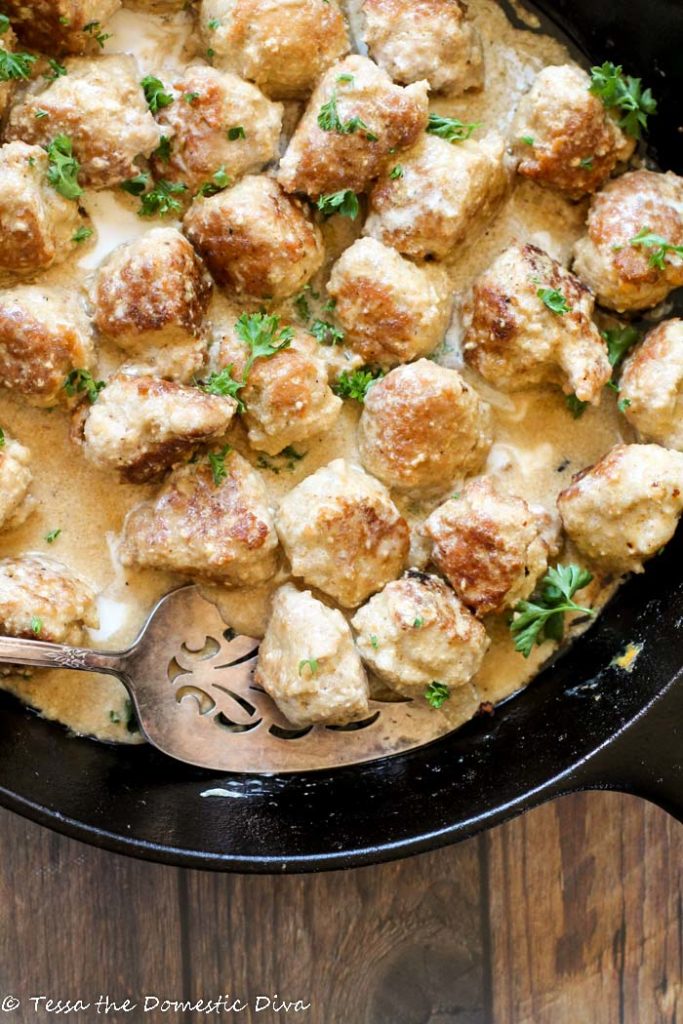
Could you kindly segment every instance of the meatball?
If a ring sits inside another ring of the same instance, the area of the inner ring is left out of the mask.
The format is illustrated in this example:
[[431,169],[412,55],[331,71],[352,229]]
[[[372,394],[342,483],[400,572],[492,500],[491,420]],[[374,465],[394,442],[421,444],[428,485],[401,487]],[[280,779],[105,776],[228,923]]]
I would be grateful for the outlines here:
[[5,432],[0,431],[0,529],[11,529],[23,523],[35,506],[35,502],[29,495],[29,489],[32,479],[30,464],[31,457],[28,449],[8,436]]
[[121,0],[3,0],[2,7],[5,14],[9,16],[21,42],[31,47],[52,54],[79,54],[89,51],[95,52],[99,49],[98,36],[102,36],[105,23],[121,6]]
[[466,330],[463,347],[465,360],[499,390],[515,391],[538,385],[558,385],[566,394],[575,394],[580,400],[598,404],[603,387],[611,376],[606,343],[592,320],[594,300],[589,290],[573,275],[547,254],[533,245],[511,245],[475,282],[471,299],[465,309]]
[[208,394],[194,388],[148,376],[131,377],[120,371],[101,392],[96,403],[82,402],[75,415],[73,435],[83,446],[85,457],[99,468],[117,470],[123,480],[133,483],[143,483],[159,477],[167,469],[201,444],[217,440],[225,433],[237,407],[235,400],[226,396]]
[[557,504],[565,530],[578,549],[602,570],[609,573],[642,572],[644,561],[657,553],[673,536],[683,505],[683,454],[654,445],[618,444],[593,466],[576,475],[571,485],[559,495]]
[[291,564],[293,574],[329,595],[345,607],[355,607],[403,570],[409,547],[409,529],[393,503],[385,487],[362,470],[342,459],[336,459],[301,482],[282,500],[276,519],[277,532]]
[[444,368],[426,359],[397,368],[369,388],[359,426],[359,448],[361,460],[366,470],[389,486],[401,490],[427,489],[445,490],[452,482],[480,469],[491,443],[491,409],[464,380],[456,370]]
[[93,365],[94,351],[90,325],[80,300],[73,292],[62,289],[31,286],[23,286],[0,291],[0,385],[23,395],[35,406],[49,406],[66,397],[64,386],[67,376],[75,369],[87,369]]
[[575,199],[596,191],[609,176],[619,162],[628,161],[637,143],[620,130],[613,111],[608,111],[600,99],[589,92],[590,78],[585,71],[574,65],[547,66],[537,76],[530,90],[521,100],[512,127],[514,152],[519,159],[518,173],[541,184],[552,187]]
[[426,82],[420,82],[405,88],[394,85],[388,75],[367,58],[358,55],[349,57],[330,68],[320,81],[280,163],[279,180],[287,192],[302,192],[315,199],[344,190],[363,192],[380,173],[387,154],[410,147],[426,127],[428,116]]
[[365,38],[370,55],[397,83],[406,84],[427,79],[430,90],[456,95],[472,89],[482,89],[484,78],[484,66],[481,39],[468,15],[467,3],[460,0],[383,0],[363,0],[362,8],[365,18]]
[[[609,183],[592,201],[587,218],[587,232],[575,245],[573,270],[593,292],[600,304],[618,311],[637,310],[653,307],[665,299],[671,290],[683,285],[683,261],[680,256],[661,247],[662,241],[670,246],[683,246],[683,178],[669,172],[663,174],[640,169],[626,174]],[[640,234],[647,234],[654,244],[650,246],[633,242]]]
[[66,73],[48,82],[43,79],[35,82],[12,108],[6,134],[7,140],[18,139],[46,147],[61,134],[71,140],[74,157],[80,164],[79,182],[83,187],[110,188],[139,173],[136,158],[141,155],[148,157],[159,144],[160,132],[147,106],[140,84],[140,75],[135,58],[124,53],[93,58],[77,57],[67,58],[65,62]]
[[[15,50],[16,38],[15,34],[10,26],[7,24],[3,32],[0,24],[0,54],[12,52]],[[0,80],[0,118],[2,117],[8,105],[14,89],[14,82],[9,78],[5,81]]]
[[656,442],[668,448],[683,451],[683,319],[673,319],[660,324],[648,333],[643,341],[628,358],[624,365],[620,380],[621,409],[643,439]]
[[156,497],[132,509],[125,521],[120,556],[124,565],[166,570],[188,576],[208,579],[230,587],[255,586],[271,578],[276,571],[278,542],[263,481],[244,458],[234,451],[223,449],[199,461],[181,466],[173,471]]
[[204,360],[205,343],[203,325],[212,290],[211,280],[191,244],[174,228],[157,228],[133,241],[117,247],[98,268],[91,291],[95,324],[100,333],[137,358],[152,360],[162,374],[187,380],[200,368]]
[[200,25],[203,37],[217,65],[256,83],[272,99],[302,99],[308,96],[323,73],[336,61],[349,52],[349,40],[343,15],[337,0],[202,0],[200,11]]
[[38,554],[28,554],[21,557],[0,559],[0,634],[55,643],[82,644],[86,637],[86,627],[97,629],[99,623],[96,605],[96,592],[89,582],[58,561]]
[[[244,407],[243,419],[247,428],[249,441],[252,446],[271,455],[277,454],[288,446],[326,432],[331,428],[339,416],[343,403],[329,388],[327,367],[318,354],[318,344],[305,332],[291,328],[292,335],[288,345],[271,357],[257,359],[249,371],[246,386],[238,393]],[[215,356],[218,372],[230,366],[230,375],[236,380],[243,380],[250,349],[231,326],[223,335]],[[265,322],[273,325],[275,331],[279,323],[278,317],[266,317]],[[258,314],[248,319],[255,325],[262,319]]]
[[280,299],[288,297],[302,289],[322,265],[324,258],[322,232],[313,224],[309,211],[297,200],[285,194],[274,179],[264,176],[249,176],[233,187],[210,198],[195,200],[185,218],[184,225],[187,236],[205,260],[217,283],[238,294],[264,299]]
[[437,681],[453,689],[467,684],[478,670],[490,642],[483,626],[464,606],[446,584],[435,576],[410,569],[400,580],[390,582],[357,611],[351,623],[357,634],[357,646],[364,661],[378,678],[400,693],[410,697],[420,696],[431,682]]
[[74,236],[81,223],[77,205],[57,192],[48,182],[48,155],[42,148],[14,141],[0,148],[0,235],[2,242],[0,253],[0,275],[33,276],[65,260],[77,245]]
[[550,547],[548,537],[551,526],[550,516],[544,509],[530,505],[522,498],[498,493],[489,478],[481,478],[468,483],[461,492],[436,509],[427,519],[423,528],[425,534],[433,542],[432,561],[446,577],[462,601],[479,615],[499,612],[514,606],[533,592],[537,581],[547,570]]
[[447,273],[441,268],[429,265],[418,266],[371,237],[358,240],[344,252],[333,268],[327,291],[336,301],[335,314],[345,331],[347,344],[368,363],[387,368],[432,352],[442,340],[450,319],[452,300],[452,290]]
[[233,74],[202,65],[191,65],[173,87],[174,102],[158,111],[157,119],[165,136],[170,137],[170,153],[157,153],[151,161],[156,175],[161,178],[186,184],[191,194],[213,182],[215,174],[220,171],[232,181],[250,172],[259,171],[278,156],[283,112],[282,104],[269,101],[258,88]]
[[300,728],[317,724],[342,725],[369,715],[367,678],[354,643],[350,627],[340,611],[327,607],[308,591],[301,592],[288,583],[276,592],[273,602],[272,616],[260,648],[254,680],[266,690],[290,723]]
[[499,136],[490,135],[480,141],[470,140],[454,143],[427,133],[410,151],[388,163],[370,195],[370,212],[364,227],[364,234],[373,237],[413,258],[446,258],[466,236],[468,244],[472,243],[474,232],[479,233],[498,210],[507,194],[510,182],[510,172],[505,160],[505,144]]

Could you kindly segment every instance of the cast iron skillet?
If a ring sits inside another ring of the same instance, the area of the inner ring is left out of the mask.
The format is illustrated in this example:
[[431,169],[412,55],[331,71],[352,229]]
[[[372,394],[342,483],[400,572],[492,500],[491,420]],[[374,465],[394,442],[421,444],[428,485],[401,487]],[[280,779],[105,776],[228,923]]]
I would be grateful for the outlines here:
[[[594,628],[521,694],[491,716],[475,719],[455,734],[410,753],[351,768],[285,777],[216,776],[182,767],[146,747],[115,747],[68,737],[63,730],[36,717],[6,696],[0,700],[0,804],[71,836],[116,851],[173,864],[247,872],[290,872],[340,868],[392,859],[452,843],[554,797],[584,788],[618,789],[646,796],[683,820],[683,629],[682,530],[666,551],[623,587]],[[662,167],[682,171],[677,98],[683,94],[682,32],[683,8],[677,0],[544,0],[538,4],[545,31],[562,32],[594,62],[612,58],[652,86],[661,105],[650,136],[653,153]],[[631,675],[609,664],[629,641],[644,644]],[[201,798],[201,792],[219,787],[232,794],[223,798]]]

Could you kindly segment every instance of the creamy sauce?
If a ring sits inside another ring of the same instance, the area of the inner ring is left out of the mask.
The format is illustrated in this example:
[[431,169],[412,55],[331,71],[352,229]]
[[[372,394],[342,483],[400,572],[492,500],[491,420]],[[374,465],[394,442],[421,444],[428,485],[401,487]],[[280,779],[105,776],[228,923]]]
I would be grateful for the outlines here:
[[[93,646],[110,650],[127,646],[135,637],[154,602],[178,580],[154,571],[123,570],[115,554],[125,513],[155,489],[122,484],[88,464],[68,438],[69,420],[64,410],[36,411],[4,391],[0,396],[0,423],[32,450],[36,510],[21,528],[1,534],[0,556],[37,551],[47,553],[87,576],[99,589],[100,629],[89,634]],[[621,438],[622,426],[612,394],[604,394],[600,409],[589,409],[579,422],[571,419],[559,391],[537,391],[516,395],[499,394],[463,371],[495,409],[495,440],[486,469],[504,489],[555,511],[555,497],[577,470],[594,462]],[[452,324],[436,358],[445,365],[460,367],[460,303],[472,281],[511,241],[530,241],[565,261],[584,223],[585,206],[568,202],[528,182],[518,182],[508,205],[481,237],[471,238],[455,252],[450,268],[456,298]],[[494,0],[471,0],[470,6],[485,42],[486,86],[484,92],[453,101],[434,101],[434,110],[482,123],[482,131],[506,132],[518,99],[542,67],[570,61],[564,46],[551,38],[513,29]],[[114,678],[51,670],[28,677],[7,677],[1,683],[48,717],[59,720],[77,732],[125,742],[138,741],[126,728],[126,692]],[[201,51],[189,12],[177,11],[162,15],[124,8],[108,24],[107,52],[127,51],[136,54],[142,73],[174,74]],[[114,191],[87,194],[83,200],[97,231],[71,262],[42,276],[41,281],[78,288],[109,251],[160,223],[137,217],[137,201]],[[355,434],[360,409],[347,402],[337,424],[328,435],[296,446],[305,457],[291,465],[285,457],[265,457],[248,449],[243,428],[237,424],[228,439],[262,471],[274,506],[300,480],[340,455],[358,462]],[[514,650],[504,617],[485,623],[494,641],[475,682],[482,701],[499,701],[524,685],[553,650],[547,643],[526,660]],[[261,636],[267,620],[272,592],[287,576],[284,568],[274,582],[247,592],[206,587],[229,623],[238,631]],[[325,224],[327,262],[312,290],[322,295],[330,265],[361,229],[340,217]],[[439,503],[395,498],[413,528]],[[217,294],[209,311],[209,323],[234,315],[235,308]],[[124,356],[104,347],[100,351],[100,376],[111,370]],[[322,350],[338,370],[354,361],[350,353],[338,348]],[[411,553],[412,564],[423,565],[428,554],[416,536]],[[449,721],[454,727],[472,713],[471,706],[449,710]],[[609,595],[594,587],[589,599],[599,604]],[[57,527],[63,532],[51,546],[43,538]],[[293,124],[296,105],[288,105],[288,130]],[[295,318],[290,302],[280,310]],[[454,479],[445,490],[446,495],[460,483]]]

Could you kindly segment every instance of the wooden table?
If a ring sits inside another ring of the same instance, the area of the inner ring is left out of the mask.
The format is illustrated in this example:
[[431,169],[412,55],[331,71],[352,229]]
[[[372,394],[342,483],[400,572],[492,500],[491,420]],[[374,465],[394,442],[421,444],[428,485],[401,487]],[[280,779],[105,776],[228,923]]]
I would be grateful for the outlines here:
[[[314,876],[284,877],[223,876],[136,862],[65,839],[0,811],[0,998],[13,993],[23,1006],[0,1019],[25,1024],[35,1021],[171,1021],[176,1024],[215,1020],[240,1022],[330,1024],[677,1024],[683,1023],[682,904],[683,828],[660,811],[634,798],[595,793],[568,797],[459,846],[388,865]],[[143,1012],[145,994],[173,1000],[214,998],[225,991],[252,1003],[251,1009],[217,1016],[187,1012]],[[31,995],[94,1001],[101,995],[138,1002],[136,1011],[61,1015],[32,1009]],[[254,999],[274,995],[312,1004],[308,1012],[254,1010]]]

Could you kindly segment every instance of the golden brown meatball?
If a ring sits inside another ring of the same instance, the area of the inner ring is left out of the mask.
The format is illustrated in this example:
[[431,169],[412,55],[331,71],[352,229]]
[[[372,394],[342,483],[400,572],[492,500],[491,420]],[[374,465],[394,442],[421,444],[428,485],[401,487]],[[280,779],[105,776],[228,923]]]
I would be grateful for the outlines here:
[[[396,157],[396,163],[389,161],[370,195],[370,211],[363,232],[413,258],[446,258],[466,236],[468,246],[497,211],[508,192],[510,175],[505,159],[505,144],[499,136],[491,135],[479,141],[471,140],[453,143],[431,134],[425,134],[409,152]],[[396,175],[395,166],[400,168],[400,175]]]
[[575,394],[580,400],[598,404],[603,387],[611,376],[606,343],[592,320],[594,299],[578,279],[547,254],[533,245],[512,245],[475,281],[472,297],[465,311],[466,331],[463,348],[466,361],[496,387],[505,391],[515,391],[538,385],[558,385],[566,394]]
[[444,582],[434,576],[410,569],[402,579],[390,582],[357,611],[351,623],[357,634],[357,645],[363,660],[377,677],[400,693],[410,697],[422,696],[431,682],[438,681],[451,689],[466,685],[478,670],[490,642],[484,629]]
[[327,68],[349,51],[349,40],[343,15],[336,0],[202,0],[200,11],[200,25],[203,37],[217,65],[256,83],[265,94],[275,99],[305,99]]
[[321,267],[324,259],[324,246],[321,232],[313,223],[309,212],[302,203],[286,194],[273,178],[265,176],[248,176],[233,187],[211,198],[195,200],[185,218],[184,227],[188,237],[204,258],[217,283],[238,294],[265,299],[288,297],[299,291]]
[[369,388],[359,426],[359,448],[361,460],[366,470],[391,487],[401,490],[425,489],[444,490],[453,482],[479,469],[491,444],[491,409],[455,370],[442,367],[426,359],[417,362],[396,368]]
[[426,127],[428,117],[426,83],[421,82],[404,89],[393,84],[386,73],[365,57],[352,55],[329,69],[318,84],[281,162],[278,178],[287,192],[302,192],[315,199],[344,190],[363,192],[380,172],[387,154],[411,146]]
[[389,367],[431,353],[442,340],[450,319],[452,300],[452,290],[448,276],[442,268],[428,265],[418,266],[371,237],[358,240],[344,252],[333,268],[327,291],[336,300],[335,315],[345,329],[346,341],[352,349],[361,355],[366,363]]
[[79,54],[89,51],[96,52],[99,48],[99,42],[106,29],[106,21],[121,7],[121,0],[3,0],[3,12],[9,16],[21,41],[30,47],[52,54]]
[[[641,170],[625,174],[608,184],[592,201],[587,220],[587,232],[575,245],[573,270],[596,296],[598,302],[611,309],[622,311],[650,308],[665,299],[671,290],[683,284],[683,257],[660,247],[662,242],[672,246],[683,246],[683,179],[671,172],[664,174]],[[633,244],[633,239],[646,232],[655,245]]]
[[[319,346],[308,333],[290,328],[292,334],[288,346],[269,358],[258,358],[249,372],[246,385],[238,395],[244,407],[243,419],[247,428],[249,441],[252,446],[271,455],[277,454],[288,446],[326,432],[338,418],[343,403],[329,388],[326,364],[318,357]],[[213,358],[218,372],[229,366],[234,380],[243,380],[250,348],[236,333],[235,324],[230,324],[222,334]],[[279,318],[266,317],[265,322],[279,326]],[[254,323],[262,318],[257,315],[246,319]]]
[[550,516],[542,509],[530,506],[522,498],[498,493],[488,477],[469,482],[458,494],[435,510],[424,523],[424,533],[433,541],[432,561],[446,577],[462,601],[480,615],[497,612],[513,607],[532,593],[538,580],[547,570],[549,547],[547,536],[551,523]]
[[272,616],[259,650],[259,658],[254,678],[268,693],[288,720],[295,726],[305,727],[317,724],[340,725],[365,718],[369,714],[367,678],[354,643],[350,627],[340,611],[327,607],[308,591],[301,592],[288,583],[276,592],[273,602]]
[[0,277],[12,275],[25,276],[34,275],[67,259],[77,245],[74,236],[81,223],[77,205],[57,192],[48,182],[48,155],[42,148],[14,141],[0,148],[0,235],[2,242],[0,249]]
[[6,134],[7,140],[18,139],[46,147],[61,134],[72,141],[74,155],[80,164],[79,181],[82,187],[111,188],[140,172],[134,160],[141,155],[148,157],[159,144],[160,133],[148,109],[140,83],[141,76],[135,58],[124,53],[93,58],[77,57],[67,58],[64,64],[67,73],[48,82],[43,79],[37,80],[12,108]]
[[82,444],[85,457],[100,469],[117,470],[123,480],[133,483],[143,483],[158,478],[164,471],[196,449],[201,444],[218,440],[226,431],[237,407],[235,400],[227,396],[213,395],[194,388],[148,376],[132,377],[121,371],[108,381],[95,403],[83,402],[75,414],[73,431],[74,439]]
[[258,88],[233,74],[202,65],[191,65],[173,85],[174,102],[158,111],[157,119],[165,136],[170,137],[170,155],[155,155],[152,164],[157,177],[186,184],[191,195],[213,180],[217,172],[223,172],[233,182],[245,174],[258,171],[278,156],[283,109],[281,104],[269,101]]
[[559,495],[557,505],[567,534],[581,552],[606,573],[643,572],[643,562],[657,553],[673,537],[683,506],[683,454],[654,445],[619,444],[593,466],[576,475],[572,484]]
[[90,325],[79,298],[71,292],[61,289],[24,286],[0,291],[0,386],[13,390],[26,397],[32,405],[49,406],[66,397],[65,382],[72,369],[90,369],[94,360],[94,351]]
[[365,38],[370,55],[396,82],[407,84],[424,79],[428,81],[430,90],[456,95],[471,89],[481,89],[484,79],[484,66],[481,39],[468,15],[467,3],[460,0],[363,0],[362,9],[365,19]]
[[35,507],[35,500],[29,496],[29,489],[32,479],[32,473],[30,467],[31,455],[27,448],[9,436],[7,432],[0,430],[0,529],[10,529],[22,524]]
[[58,561],[38,554],[28,554],[18,558],[7,558],[0,561],[0,634],[55,643],[82,644],[86,637],[86,627],[97,628],[96,592],[89,582]]
[[95,325],[100,332],[131,355],[153,362],[162,375],[187,380],[201,368],[205,354],[203,323],[212,291],[211,281],[201,261],[186,238],[174,228],[157,228],[133,241],[117,247],[98,268],[91,290]]
[[277,530],[295,576],[328,594],[345,607],[355,607],[403,571],[409,547],[409,530],[390,498],[385,487],[362,470],[342,459],[336,459],[301,482],[283,499],[276,517]]
[[165,570],[188,576],[209,579],[227,586],[254,586],[271,578],[276,571],[278,543],[262,479],[238,453],[222,449],[198,461],[175,469],[155,499],[143,503],[132,510],[126,518],[120,555],[124,565]]
[[601,100],[589,91],[590,79],[587,73],[575,65],[547,66],[537,76],[530,90],[521,100],[512,126],[513,150],[520,161],[518,167],[519,173],[541,184],[555,188],[576,199],[596,191],[610,175],[618,163],[628,160],[635,149],[635,140],[622,132],[613,113],[607,110]]
[[644,440],[657,442],[667,448],[683,451],[683,319],[672,319],[659,324],[647,334],[643,341],[625,361],[620,380],[620,407],[629,421]]
[[[5,53],[14,51],[16,47],[16,36],[9,24],[3,23],[0,27],[0,54],[4,51]],[[6,81],[0,81],[0,118],[4,114],[14,90],[15,84],[10,78]],[[4,32],[2,29],[5,24]]]

